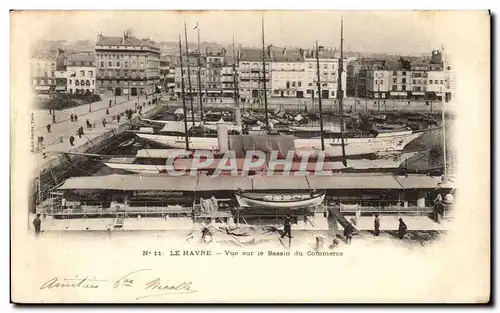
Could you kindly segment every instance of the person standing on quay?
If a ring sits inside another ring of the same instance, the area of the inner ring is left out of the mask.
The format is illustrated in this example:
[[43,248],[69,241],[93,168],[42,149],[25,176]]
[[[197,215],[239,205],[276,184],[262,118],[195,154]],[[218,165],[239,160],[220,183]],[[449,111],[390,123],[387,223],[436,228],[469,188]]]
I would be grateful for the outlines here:
[[399,218],[399,222],[398,235],[400,239],[403,239],[405,235],[407,230],[407,226],[404,222],[402,218]]
[[352,224],[349,223],[344,229],[344,235],[346,238],[346,243],[349,244],[351,243],[352,237],[354,230]]
[[50,133],[51,133],[51,125],[49,124],[47,124],[46,129],[47,127],[47,132]]
[[284,238],[287,234],[289,238],[292,238],[291,233],[291,221],[290,214],[287,214],[287,215],[284,222],[284,232],[281,238]]
[[74,136],[70,136],[69,139],[70,145],[73,146],[74,146],[74,142],[75,140]]
[[41,223],[40,214],[38,213],[33,221],[33,223],[35,231],[35,235],[39,235],[39,234],[41,230]]
[[74,120],[73,114],[71,114],[70,117],[70,121],[73,122]]
[[375,236],[379,236],[380,232],[380,223],[379,216],[376,212],[374,222],[374,234]]

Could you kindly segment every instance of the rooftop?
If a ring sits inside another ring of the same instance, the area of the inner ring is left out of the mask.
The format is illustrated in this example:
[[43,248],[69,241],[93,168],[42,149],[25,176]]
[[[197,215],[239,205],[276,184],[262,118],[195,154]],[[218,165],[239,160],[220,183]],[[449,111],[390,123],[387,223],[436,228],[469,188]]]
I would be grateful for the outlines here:
[[94,53],[79,53],[77,54],[73,54],[69,55],[68,60],[68,62],[94,62],[96,59],[96,54]]
[[[243,61],[262,61],[262,49],[254,48],[242,48],[240,51],[240,60]],[[269,60],[269,56],[270,55],[266,54],[266,60]]]
[[149,39],[139,39],[135,37],[124,34],[124,36],[119,37],[105,36],[99,35],[95,46],[135,46],[150,47],[159,49],[159,46],[153,41]]
[[271,55],[274,62],[299,62],[304,61],[303,50],[299,49],[289,49],[276,47],[272,47],[271,50]]

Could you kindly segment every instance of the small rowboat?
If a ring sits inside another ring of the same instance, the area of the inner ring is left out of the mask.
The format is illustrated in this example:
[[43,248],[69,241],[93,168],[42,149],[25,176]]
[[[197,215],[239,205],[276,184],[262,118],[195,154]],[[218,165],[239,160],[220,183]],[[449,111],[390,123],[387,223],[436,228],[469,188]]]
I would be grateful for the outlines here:
[[307,208],[316,206],[322,203],[325,197],[325,192],[320,193],[314,192],[310,194],[293,194],[289,195],[269,194],[258,194],[238,191],[235,195],[240,206],[245,207],[277,208],[288,208],[292,209],[301,208]]

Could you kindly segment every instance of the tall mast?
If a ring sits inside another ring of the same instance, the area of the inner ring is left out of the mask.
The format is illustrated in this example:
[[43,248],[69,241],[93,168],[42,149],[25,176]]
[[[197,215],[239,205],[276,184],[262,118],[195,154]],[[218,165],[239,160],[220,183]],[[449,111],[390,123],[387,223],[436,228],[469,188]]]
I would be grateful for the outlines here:
[[441,50],[444,76],[445,76],[444,83],[442,87],[442,99],[441,97],[442,105],[442,122],[443,144],[443,155],[444,175],[445,180],[447,177],[447,168],[446,147],[446,143],[445,116],[446,94],[446,88],[445,88],[447,80],[447,71],[445,53],[444,49],[444,45],[443,45]]
[[232,51],[233,67],[232,65],[233,73],[234,94],[235,108],[235,122],[237,126],[241,127],[241,113],[239,105],[239,98],[237,81],[236,64],[235,46],[234,35],[234,31],[233,34],[233,44]]
[[200,117],[201,121],[203,122],[203,113],[202,94],[201,75],[201,58],[200,39],[200,31],[199,24],[198,22],[196,27],[197,29],[198,49],[198,70],[197,74],[198,78],[198,87],[199,97]]
[[264,25],[264,19],[262,15],[262,52],[263,72],[263,83],[264,95],[265,115],[265,119],[267,131],[269,134],[270,130],[269,128],[268,109],[267,99],[266,82],[266,74],[265,55],[266,57],[265,48]]
[[343,33],[343,19],[341,16],[341,31],[340,54],[339,66],[338,81],[338,89],[337,94],[339,106],[340,116],[341,143],[342,147],[342,161],[345,167],[347,164],[345,151],[344,136],[344,119],[343,112],[344,114],[343,103],[343,98],[344,98],[342,85],[343,63],[343,40],[344,42]]
[[180,58],[181,78],[181,83],[182,101],[184,113],[185,118],[184,116],[185,137],[185,142],[186,150],[189,150],[189,144],[188,133],[187,122],[186,113],[187,113],[185,97],[185,93],[184,76],[183,71],[182,50],[181,37],[179,33],[179,48]]
[[323,122],[322,106],[321,93],[321,86],[320,73],[319,52],[318,41],[316,41],[316,53],[317,73],[317,77],[318,83],[317,81],[318,95],[319,106],[320,122],[321,143],[321,148],[323,152],[325,150],[324,143]]
[[[185,33],[185,41],[187,60],[188,83],[189,90],[189,94],[191,110],[192,123],[193,127],[195,123],[194,117],[194,113],[193,100],[192,89],[190,73],[190,65],[189,54],[188,41],[186,23],[184,23]],[[187,117],[186,112],[185,113],[185,119],[187,119]],[[187,128],[186,131],[187,133]]]

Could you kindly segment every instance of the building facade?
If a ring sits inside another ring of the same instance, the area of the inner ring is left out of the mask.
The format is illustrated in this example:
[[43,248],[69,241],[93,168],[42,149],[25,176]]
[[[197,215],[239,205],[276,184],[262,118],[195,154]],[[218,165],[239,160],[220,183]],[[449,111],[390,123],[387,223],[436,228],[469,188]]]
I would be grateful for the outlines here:
[[[226,55],[222,69],[222,92],[223,90],[222,97],[225,98],[234,98],[234,95],[237,89],[238,79],[238,59]],[[236,79],[236,86],[235,83],[235,77]],[[235,76],[236,73],[236,78]]]
[[[239,75],[238,86],[240,99],[242,103],[262,103],[264,95],[263,80],[264,82],[263,57],[262,49],[245,48],[243,49],[239,49],[238,54],[238,59],[239,63],[238,70]],[[265,53],[265,65],[266,89],[267,97],[272,96],[271,73],[271,61],[269,47]]]
[[[329,50],[319,46],[318,53],[321,90],[321,95],[319,95],[317,86],[318,80],[318,71],[316,50],[305,51],[305,60],[306,66],[305,71],[307,75],[305,98],[317,99],[321,96],[322,99],[337,98],[337,94],[339,89],[339,60],[334,50]],[[341,88],[344,98],[346,97],[347,73],[347,59],[344,57],[343,64],[342,83]]]
[[224,96],[223,91],[223,78],[222,71],[224,66],[225,58],[225,48],[221,52],[208,52],[206,56],[206,87],[207,93],[209,98],[221,98]]
[[306,88],[309,77],[309,74],[306,70],[306,65],[303,50],[290,50],[285,48],[281,49],[273,47],[271,50],[272,65],[271,63],[271,86],[272,97],[289,98],[304,98],[306,93]]
[[31,59],[30,64],[30,74],[32,85],[34,90],[37,95],[46,95],[50,94],[55,93],[56,83],[56,56],[36,56]]
[[68,57],[67,66],[67,92],[70,94],[94,94],[96,91],[96,53],[80,53],[78,54],[73,54]]
[[[207,68],[206,57],[201,54],[199,59],[200,63],[199,71],[200,73],[201,87],[198,81],[198,53],[189,53],[189,55],[183,55],[182,60],[185,94],[189,100],[189,96],[193,96],[193,100],[200,102],[199,101],[199,94],[201,91],[202,99],[207,96],[207,90],[208,86],[206,82],[207,78]],[[182,90],[181,85],[181,77],[182,79],[180,63],[179,65],[175,67],[175,87],[174,91],[177,97],[181,97]],[[189,88],[189,84],[188,69],[189,69],[191,85],[191,91]]]
[[140,39],[130,36],[127,32],[121,37],[106,37],[101,34],[98,36],[95,48],[97,73],[96,78],[96,91],[100,94],[117,95],[115,96],[127,95],[134,96],[139,95],[144,96],[151,95],[159,90],[155,87],[160,85],[160,48],[152,41],[148,39]]

